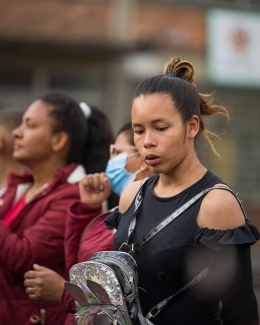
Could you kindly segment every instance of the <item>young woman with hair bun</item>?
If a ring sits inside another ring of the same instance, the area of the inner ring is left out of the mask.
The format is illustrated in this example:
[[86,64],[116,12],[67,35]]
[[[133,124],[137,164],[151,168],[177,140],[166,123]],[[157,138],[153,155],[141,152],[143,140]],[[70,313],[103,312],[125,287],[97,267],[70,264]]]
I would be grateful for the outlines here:
[[[212,188],[165,227],[147,242],[132,252],[137,262],[139,280],[138,287],[143,288],[138,291],[143,314],[147,316],[153,324],[164,325],[200,325],[204,324],[219,325],[258,325],[257,304],[253,288],[250,248],[259,238],[259,231],[247,218],[238,198],[224,182],[204,166],[199,159],[195,147],[199,135],[203,136],[215,153],[217,153],[211,138],[211,134],[204,126],[204,117],[223,114],[229,123],[229,114],[225,107],[213,104],[213,96],[199,93],[194,83],[194,69],[191,63],[173,57],[165,67],[164,74],[145,79],[137,87],[133,96],[131,112],[135,144],[141,156],[152,173],[157,174],[148,179],[143,186],[143,200],[136,213],[136,224],[129,240],[126,244],[130,222],[134,217],[135,197],[141,185],[141,180],[130,184],[123,192],[120,199],[119,209],[110,214],[105,221],[109,225],[117,228],[114,240],[114,250],[131,248],[138,240],[159,223],[195,196],[208,188]],[[195,285],[179,293],[168,302],[162,310],[157,305],[165,299],[175,294],[204,270],[206,270]]]
[[1,285],[0,296],[0,324],[16,325],[43,324],[64,324],[66,315],[64,309],[60,304],[34,301],[29,298],[35,294],[32,286],[25,288],[23,284],[23,274],[32,268],[34,263],[50,268],[62,277],[68,278],[65,266],[64,246],[65,226],[68,206],[79,198],[79,183],[86,173],[104,172],[109,156],[109,146],[113,142],[113,138],[109,123],[105,115],[97,109],[84,106],[84,111],[74,99],[61,94],[49,94],[39,98],[30,105],[23,116],[22,124],[13,131],[14,138],[14,149],[13,158],[29,168],[22,174],[10,174],[6,190],[1,198],[0,209],[0,281]]

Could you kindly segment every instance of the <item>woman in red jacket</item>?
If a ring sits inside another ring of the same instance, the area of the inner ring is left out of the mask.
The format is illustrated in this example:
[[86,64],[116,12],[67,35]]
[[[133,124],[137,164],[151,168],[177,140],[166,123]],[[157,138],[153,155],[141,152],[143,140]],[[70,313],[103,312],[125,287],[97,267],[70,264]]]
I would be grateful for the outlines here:
[[[66,228],[65,245],[67,270],[76,263],[88,260],[96,251],[111,250],[113,242],[113,232],[107,228],[103,221],[105,217],[108,213],[106,207],[102,209],[101,204],[105,202],[111,192],[119,196],[121,195],[121,191],[131,182],[143,179],[152,175],[140,156],[133,142],[133,132],[131,123],[127,123],[121,128],[116,137],[115,144],[110,146],[110,158],[105,173],[97,173],[85,176],[80,183],[80,201],[76,201],[69,207]],[[123,163],[121,161],[120,157],[122,157]],[[93,190],[95,192],[93,199]],[[120,164],[117,163],[120,159]]]
[[[67,279],[67,273],[65,268],[64,247],[64,239],[67,208],[70,204],[79,198],[78,182],[85,176],[85,169],[90,172],[99,172],[105,169],[108,157],[107,153],[109,145],[112,141],[112,135],[107,119],[100,111],[85,106],[81,109],[77,102],[67,96],[56,94],[50,94],[42,97],[32,103],[25,112],[22,123],[13,133],[15,138],[13,157],[31,170],[21,174],[10,174],[6,191],[0,202],[0,281],[1,285],[0,296],[0,324],[14,325],[19,324],[25,325],[34,324],[56,325],[63,324],[66,316],[60,304],[46,303],[30,300],[27,294],[33,294],[33,288],[23,288],[23,276],[25,272],[31,269],[34,263],[46,266]],[[103,146],[103,152],[98,151],[99,156],[95,156],[95,150],[97,146]],[[94,166],[91,161],[97,161]]]
[[[67,218],[65,242],[66,261],[67,271],[74,264],[79,262],[88,260],[95,252],[103,250],[112,250],[113,240],[113,232],[107,228],[103,221],[108,213],[101,213],[102,208],[101,206],[111,194],[111,190],[117,195],[121,194],[119,189],[123,189],[130,181],[139,180],[151,175],[151,173],[141,158],[133,142],[133,132],[131,123],[126,123],[117,134],[115,144],[110,146],[110,159],[106,169],[106,173],[97,173],[90,175],[84,177],[80,183],[80,200],[75,201],[69,208]],[[34,270],[28,271],[25,275],[25,279],[24,283],[28,292],[28,287],[33,287],[34,294],[29,296],[32,299],[50,301],[62,302],[68,312],[75,313],[75,308],[74,303],[66,291],[64,291],[64,283],[66,280],[56,273],[45,267],[34,264]],[[67,316],[66,325],[73,324],[71,315]],[[93,200],[93,193],[89,195],[91,189],[95,188],[95,197]],[[101,186],[96,186],[97,181]]]

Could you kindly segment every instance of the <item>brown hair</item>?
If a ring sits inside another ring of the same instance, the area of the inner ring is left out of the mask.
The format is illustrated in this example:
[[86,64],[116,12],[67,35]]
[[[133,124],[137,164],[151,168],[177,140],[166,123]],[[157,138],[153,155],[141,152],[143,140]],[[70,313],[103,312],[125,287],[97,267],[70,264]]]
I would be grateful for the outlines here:
[[49,113],[50,117],[54,120],[53,129],[52,131],[54,134],[60,132],[65,132],[69,135],[70,145],[67,160],[68,164],[73,162],[84,165],[87,173],[99,173],[105,170],[109,157],[109,147],[114,141],[114,139],[111,127],[107,117],[102,111],[95,107],[91,106],[91,113],[89,117],[85,117],[79,103],[70,97],[63,94],[47,94],[39,98],[39,100],[52,106],[52,108]]
[[134,133],[132,127],[132,123],[130,122],[126,122],[119,130],[116,136],[116,139],[119,134],[123,133],[127,136],[127,140],[129,144],[130,145],[135,146],[134,139]]
[[166,65],[164,69],[164,74],[145,79],[137,87],[134,93],[132,101],[133,100],[141,95],[156,94],[166,94],[170,96],[173,102],[174,106],[181,115],[183,122],[187,122],[191,119],[193,115],[197,115],[200,120],[200,128],[199,132],[209,144],[214,153],[218,155],[214,145],[210,137],[219,137],[214,133],[206,129],[205,129],[203,117],[205,116],[218,115],[223,115],[226,119],[226,131],[228,128],[230,118],[228,110],[224,106],[213,104],[213,94],[205,94],[199,93],[194,83],[194,67],[189,61],[183,61],[178,58],[172,58]]

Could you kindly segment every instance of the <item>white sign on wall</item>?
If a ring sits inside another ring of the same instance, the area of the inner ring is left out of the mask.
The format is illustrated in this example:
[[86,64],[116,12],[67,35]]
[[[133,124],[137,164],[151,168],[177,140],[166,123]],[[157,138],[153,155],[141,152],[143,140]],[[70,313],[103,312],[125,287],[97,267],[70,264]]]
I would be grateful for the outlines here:
[[260,86],[260,14],[255,13],[217,9],[213,9],[208,12],[207,33],[207,45],[208,53],[207,62],[208,64],[207,69],[208,75],[211,81],[220,85],[224,85],[259,88]]

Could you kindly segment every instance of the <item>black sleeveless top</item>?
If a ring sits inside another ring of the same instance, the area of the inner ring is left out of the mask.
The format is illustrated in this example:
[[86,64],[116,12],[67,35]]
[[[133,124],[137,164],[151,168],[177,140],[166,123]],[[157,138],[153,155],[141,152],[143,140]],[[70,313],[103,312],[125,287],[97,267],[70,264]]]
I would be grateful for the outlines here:
[[[194,325],[209,324],[214,325],[229,324],[238,324],[249,325],[251,320],[258,320],[256,301],[253,288],[249,245],[254,243],[259,237],[259,231],[247,220],[243,226],[230,230],[224,231],[204,229],[200,229],[195,221],[203,198],[201,198],[148,242],[135,251],[134,257],[137,261],[139,281],[139,295],[143,314],[146,315],[155,305],[176,292],[209,265],[211,265],[210,273],[202,282],[174,297],[166,307],[151,321],[155,324],[162,325]],[[154,185],[159,176],[154,176],[149,179],[144,186],[144,197],[138,212],[136,226],[129,242],[136,242],[153,227],[174,211],[203,190],[223,181],[208,170],[205,175],[197,182],[177,195],[167,198],[157,197],[153,192]],[[127,211],[122,215],[117,210],[107,217],[105,222],[117,229],[114,241],[114,249],[118,250],[122,243],[126,241],[129,224],[134,212],[134,201]],[[219,307],[222,300],[223,308]]]

